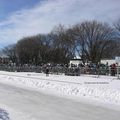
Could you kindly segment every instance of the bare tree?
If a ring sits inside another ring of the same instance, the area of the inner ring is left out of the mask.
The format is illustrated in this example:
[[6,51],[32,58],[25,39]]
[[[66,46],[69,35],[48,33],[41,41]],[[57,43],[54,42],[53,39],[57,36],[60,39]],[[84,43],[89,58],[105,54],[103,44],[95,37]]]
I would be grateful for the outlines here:
[[115,23],[114,24],[114,25],[117,31],[118,30],[120,33],[120,19]]
[[42,43],[40,37],[36,36],[31,36],[33,37],[28,37],[24,38],[17,42],[19,43],[16,44],[16,48],[18,56],[19,62],[23,64],[38,64],[39,62],[42,58],[41,54],[42,50],[41,52]]
[[31,64],[38,65],[42,63],[46,63],[50,61],[51,60],[50,56],[51,58],[50,54],[51,50],[51,45],[49,35],[46,35],[41,34],[33,36],[22,38],[24,39],[19,40],[17,44],[16,45],[16,49],[18,56],[19,62],[22,64]]
[[9,57],[9,58],[13,63],[17,63],[17,59],[16,46],[15,44],[11,45],[10,45],[6,47],[2,50],[3,54],[4,54]]
[[72,58],[74,55],[74,42],[72,38],[71,29],[67,29],[63,26],[61,25],[57,25],[59,26],[55,27],[51,33],[51,37],[53,42],[53,48],[56,54],[56,50],[57,52],[61,52],[59,57],[61,57],[63,63],[64,60],[64,62],[68,62],[70,58]]
[[120,56],[120,19],[118,19],[113,25],[114,27],[115,33],[115,37],[116,41],[115,39],[116,45],[116,50],[115,48],[116,51],[115,56]]
[[99,62],[102,57],[103,53],[105,52],[105,48],[110,45],[111,44],[109,44],[112,39],[113,35],[113,30],[109,25],[105,24],[95,21],[88,21],[84,22],[80,24],[75,25],[73,28],[73,29],[75,33],[75,38],[77,42],[76,43],[76,49],[79,54],[83,60],[87,59],[87,60],[92,62],[95,63]]

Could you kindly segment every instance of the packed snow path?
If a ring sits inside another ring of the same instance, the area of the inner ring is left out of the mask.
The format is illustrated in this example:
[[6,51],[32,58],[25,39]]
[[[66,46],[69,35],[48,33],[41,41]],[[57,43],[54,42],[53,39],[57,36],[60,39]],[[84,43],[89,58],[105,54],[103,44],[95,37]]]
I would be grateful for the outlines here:
[[33,90],[29,90],[17,87],[11,86],[12,85],[7,85],[0,83],[0,104],[2,104],[14,110],[16,112],[11,114],[17,114],[14,116],[18,116],[15,118],[13,116],[11,120],[54,120],[119,120],[120,118],[120,111],[111,110],[106,108],[100,107],[95,106],[82,103],[72,100],[60,97],[50,95],[41,93]]

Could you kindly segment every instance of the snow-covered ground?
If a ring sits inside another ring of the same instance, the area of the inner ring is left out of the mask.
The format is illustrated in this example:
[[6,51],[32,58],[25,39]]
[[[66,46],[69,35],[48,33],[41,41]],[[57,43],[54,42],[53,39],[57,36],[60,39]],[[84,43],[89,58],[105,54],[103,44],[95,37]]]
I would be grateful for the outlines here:
[[[32,90],[28,90],[24,88],[16,87],[12,85],[8,85],[3,83],[0,83],[0,105],[2,109],[7,110],[7,113],[9,113],[9,116],[10,120],[119,120],[120,114],[120,110],[114,110],[106,108],[101,106],[88,104],[83,102],[78,101],[69,99],[62,97],[54,96],[56,95],[45,94],[38,91]],[[5,115],[4,115],[5,117],[7,116]]]
[[[0,71],[0,83],[2,83],[18,87],[42,92],[52,94],[59,96],[65,97],[69,97],[71,99],[79,100],[84,102],[92,104],[96,104],[98,106],[102,106],[107,107],[114,109],[118,108],[120,112],[120,80],[116,78],[118,77],[104,76],[99,76],[101,77],[90,75],[73,76],[57,75],[52,75],[46,76],[45,74],[39,73],[28,73],[22,72],[24,73],[14,72],[8,72]],[[4,112],[6,116],[5,115],[6,119],[0,118],[0,120],[8,120],[10,119],[6,117],[9,115],[8,113],[15,118],[16,113],[14,116],[15,111],[11,110],[11,108],[9,108],[5,107],[0,104],[0,107],[7,111],[8,112]],[[2,109],[0,109],[0,114],[3,114]]]
[[84,98],[92,100],[96,100],[103,103],[111,104],[120,105],[120,80],[116,78],[118,77],[104,76],[100,76],[99,78],[96,76],[85,75],[77,76],[73,76],[55,75],[49,75],[48,78],[45,74],[37,73],[26,73],[12,72],[8,72],[0,71],[0,82],[3,82],[8,84],[17,85],[24,87],[34,88],[35,89],[40,90],[51,93],[68,96],[72,98]]

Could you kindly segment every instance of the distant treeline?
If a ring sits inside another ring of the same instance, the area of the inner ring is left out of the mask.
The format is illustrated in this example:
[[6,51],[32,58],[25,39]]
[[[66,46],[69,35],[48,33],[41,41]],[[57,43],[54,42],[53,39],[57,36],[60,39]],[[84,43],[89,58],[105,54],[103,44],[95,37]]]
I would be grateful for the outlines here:
[[88,61],[90,61],[94,63],[98,63],[102,58],[112,58],[115,56],[120,56],[120,20],[111,26],[105,23],[100,22],[96,21],[85,21],[81,23],[72,26],[66,29],[63,25],[59,25],[52,30],[49,34],[39,34],[34,36],[30,36],[23,38],[13,45],[10,45],[3,49],[3,53],[7,55],[13,63],[22,64],[26,64],[39,65],[43,63],[54,63],[65,64],[69,62],[69,60],[78,56],[82,58],[83,62]]

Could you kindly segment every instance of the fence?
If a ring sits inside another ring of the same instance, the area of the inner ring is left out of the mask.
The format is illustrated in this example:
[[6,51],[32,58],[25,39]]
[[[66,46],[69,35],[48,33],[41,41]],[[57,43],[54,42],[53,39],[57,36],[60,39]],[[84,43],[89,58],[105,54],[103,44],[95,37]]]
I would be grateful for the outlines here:
[[[87,67],[72,68],[62,67],[58,67],[54,66],[56,67],[49,67],[49,73],[52,74],[63,74],[71,76],[79,76],[83,74],[98,75],[108,75],[117,76],[119,78],[120,71],[120,67],[117,67],[113,69],[114,68],[108,67],[104,67],[106,68],[100,67],[102,68]],[[46,67],[36,66],[21,66],[23,67],[19,66],[20,67],[16,66],[0,66],[0,70],[5,71],[16,72],[14,71],[19,72],[36,72],[41,73],[46,71]]]
[[40,72],[38,73],[42,72],[41,67],[37,66],[38,67],[34,66],[21,66],[23,67],[17,66],[0,66],[0,70],[4,71],[15,72]]

